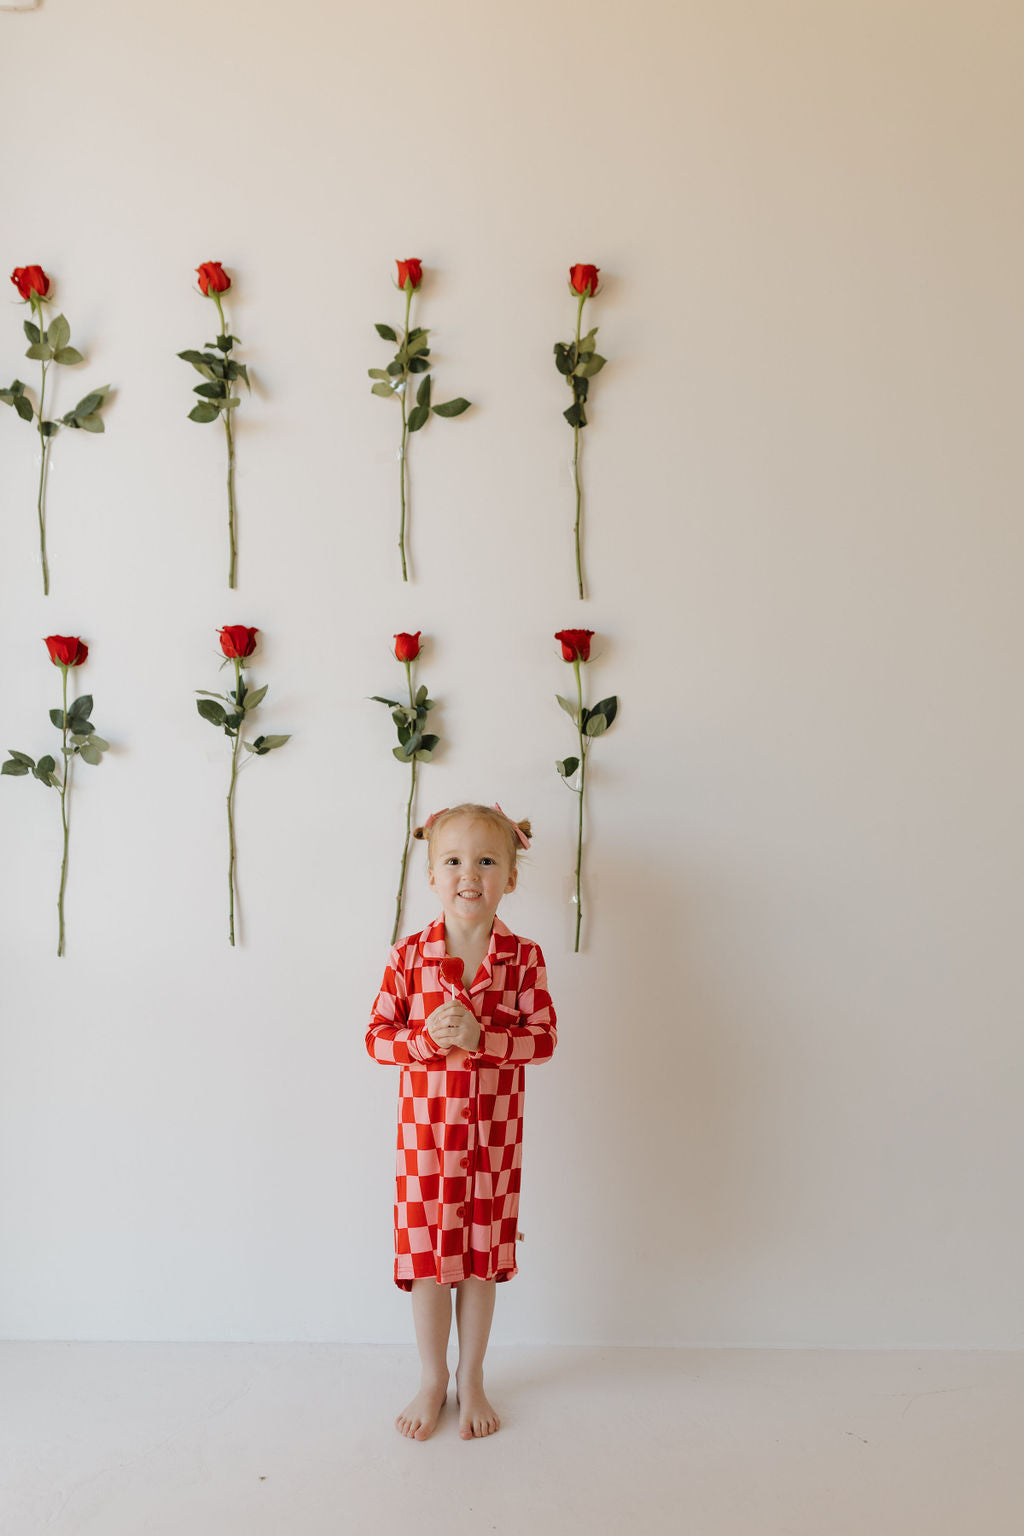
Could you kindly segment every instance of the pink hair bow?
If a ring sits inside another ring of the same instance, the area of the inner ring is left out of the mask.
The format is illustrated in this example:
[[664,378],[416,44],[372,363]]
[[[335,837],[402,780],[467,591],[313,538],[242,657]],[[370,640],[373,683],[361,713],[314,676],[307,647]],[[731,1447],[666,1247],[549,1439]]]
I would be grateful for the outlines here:
[[444,808],[436,812],[430,814],[423,823],[423,830],[427,831],[438,818],[446,814],[449,808]]
[[528,850],[530,847],[530,840],[523,832],[517,823],[511,820],[496,801],[493,807],[511,826],[522,848]]

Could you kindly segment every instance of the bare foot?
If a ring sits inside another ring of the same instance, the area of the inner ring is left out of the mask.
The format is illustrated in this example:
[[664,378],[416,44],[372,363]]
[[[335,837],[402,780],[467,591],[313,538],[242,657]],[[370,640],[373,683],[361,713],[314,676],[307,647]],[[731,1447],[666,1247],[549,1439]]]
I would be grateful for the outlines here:
[[395,1426],[402,1435],[422,1441],[428,1439],[435,1427],[447,1395],[447,1378],[433,1385],[423,1385],[418,1393],[396,1418]]
[[500,1419],[484,1393],[482,1381],[461,1383],[457,1381],[457,1398],[460,1410],[459,1435],[464,1439],[484,1437],[494,1433],[500,1428]]

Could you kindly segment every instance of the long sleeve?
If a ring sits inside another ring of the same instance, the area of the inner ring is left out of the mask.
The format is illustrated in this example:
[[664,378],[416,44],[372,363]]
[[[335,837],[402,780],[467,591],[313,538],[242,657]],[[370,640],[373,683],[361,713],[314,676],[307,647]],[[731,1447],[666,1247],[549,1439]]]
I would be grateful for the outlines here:
[[477,1051],[469,1053],[471,1059],[481,1064],[494,1066],[544,1062],[550,1059],[557,1043],[556,1015],[548,990],[544,959],[539,946],[531,945],[523,965],[516,997],[517,1009],[513,1010],[499,1003],[489,1023],[482,1029]]
[[366,1048],[371,1057],[380,1064],[405,1066],[425,1064],[432,1061],[443,1063],[423,1022],[408,1025],[409,999],[404,970],[402,946],[396,946],[391,952],[379,993],[373,1007],[370,1025],[366,1035]]

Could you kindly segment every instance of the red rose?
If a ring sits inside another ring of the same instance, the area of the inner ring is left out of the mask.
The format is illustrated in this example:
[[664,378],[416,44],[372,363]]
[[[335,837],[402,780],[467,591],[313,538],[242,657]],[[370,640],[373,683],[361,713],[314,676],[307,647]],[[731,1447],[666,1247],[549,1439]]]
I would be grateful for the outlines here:
[[554,638],[561,642],[563,659],[567,662],[578,660],[585,662],[589,660],[590,652],[590,642],[594,632],[587,629],[567,629],[555,633]]
[[589,264],[576,264],[570,268],[570,286],[577,294],[593,296],[597,291],[599,268]]
[[413,635],[405,632],[399,633],[394,636],[395,641],[394,654],[399,661],[410,662],[418,657],[420,650],[420,630]]
[[411,291],[416,291],[422,282],[422,264],[420,259],[411,258],[404,261],[400,260],[396,261],[398,273],[398,287],[405,290],[407,283],[411,284]]
[[231,660],[250,656],[255,651],[258,629],[239,625],[229,625],[221,628],[219,632],[221,648],[225,656]]
[[219,294],[228,290],[231,285],[231,280],[224,271],[221,262],[204,262],[196,270],[200,289],[204,295],[208,295],[212,291]]
[[48,276],[40,266],[36,265],[26,267],[16,268],[11,275],[11,281],[17,288],[23,300],[28,301],[33,293],[43,297],[47,295],[50,284]]
[[88,658],[88,645],[77,637],[53,635],[44,638],[51,660],[55,666],[70,667],[81,665]]

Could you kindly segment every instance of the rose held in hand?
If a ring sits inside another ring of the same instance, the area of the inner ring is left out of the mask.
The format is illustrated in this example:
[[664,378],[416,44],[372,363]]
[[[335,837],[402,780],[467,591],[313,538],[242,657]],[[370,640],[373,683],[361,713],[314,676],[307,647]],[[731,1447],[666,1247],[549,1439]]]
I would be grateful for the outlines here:
[[48,276],[39,264],[16,268],[11,275],[11,281],[16,287],[22,299],[29,303],[31,295],[35,294],[44,297],[48,294],[50,285]]
[[203,294],[208,296],[211,291],[219,294],[227,291],[231,286],[231,281],[220,262],[204,262],[196,270],[199,288]]
[[53,635],[45,638],[45,643],[54,666],[73,667],[84,663],[88,655],[88,645],[77,637]]
[[256,647],[256,638],[259,629],[238,625],[229,625],[222,628],[219,633],[222,652],[228,659],[245,658],[253,654]]

